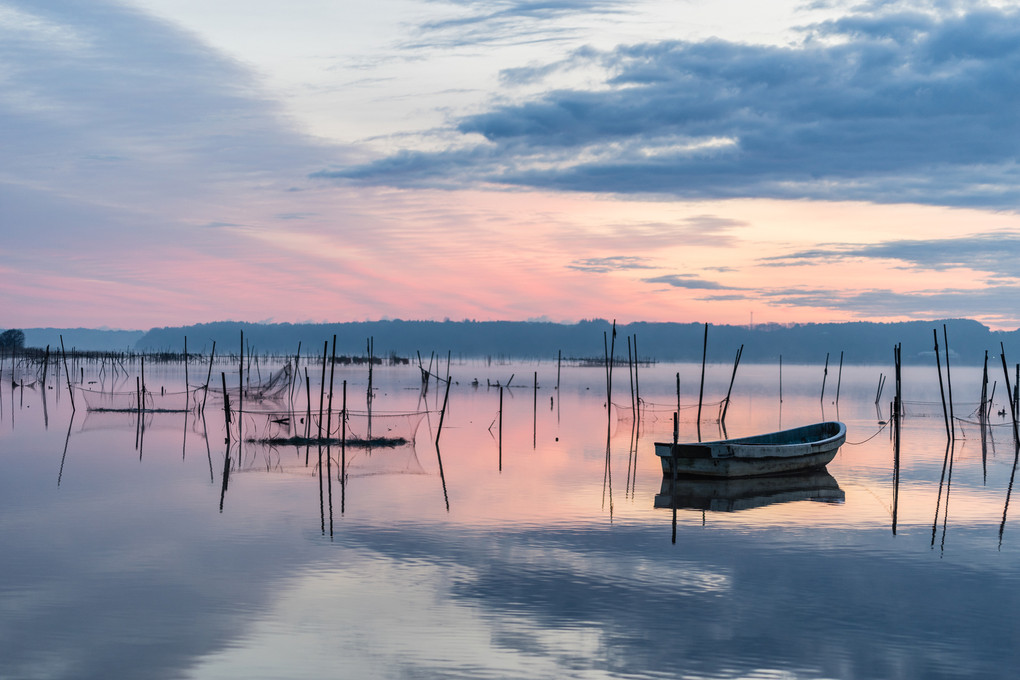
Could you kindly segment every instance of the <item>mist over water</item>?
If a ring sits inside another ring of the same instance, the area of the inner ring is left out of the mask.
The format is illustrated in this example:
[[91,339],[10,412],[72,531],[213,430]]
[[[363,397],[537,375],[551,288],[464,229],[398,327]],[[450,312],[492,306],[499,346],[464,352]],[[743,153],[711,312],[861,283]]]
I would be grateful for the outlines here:
[[[180,364],[145,367],[151,409],[167,404],[166,412],[90,411],[87,403],[131,401],[138,367],[116,379],[87,366],[72,409],[63,374],[21,389],[5,377],[0,392],[0,677],[5,678],[486,678],[901,678],[1014,677],[1020,529],[1010,498],[1016,459],[1000,367],[990,427],[983,432],[975,412],[981,393],[981,368],[952,369],[956,443],[948,449],[936,368],[908,367],[903,374],[905,409],[897,471],[890,427],[891,376],[876,405],[879,378],[890,367],[843,366],[740,365],[723,427],[719,420],[733,365],[711,364],[706,374],[700,428],[703,439],[746,435],[836,418],[848,424],[847,442],[826,469],[838,492],[816,501],[746,488],[739,499],[677,508],[662,507],[663,477],[652,443],[671,439],[680,376],[680,438],[696,441],[700,364],[652,364],[639,367],[640,417],[635,417],[628,367],[615,366],[609,405],[605,369],[549,363],[454,362],[446,412],[444,384],[433,380],[424,391],[417,366],[375,367],[370,400],[367,366],[336,366],[330,431],[407,442],[374,446],[295,446],[236,441],[237,413],[227,449],[220,372],[236,409],[237,364],[216,363],[208,397],[198,388],[180,409],[185,377]],[[297,381],[260,401],[246,394],[241,425],[245,440],[300,435],[317,430],[322,364],[302,358]],[[206,366],[189,365],[191,388],[205,383]],[[266,383],[280,363],[260,366],[251,383]],[[339,421],[346,380],[348,419]],[[193,404],[206,398],[204,415]]]

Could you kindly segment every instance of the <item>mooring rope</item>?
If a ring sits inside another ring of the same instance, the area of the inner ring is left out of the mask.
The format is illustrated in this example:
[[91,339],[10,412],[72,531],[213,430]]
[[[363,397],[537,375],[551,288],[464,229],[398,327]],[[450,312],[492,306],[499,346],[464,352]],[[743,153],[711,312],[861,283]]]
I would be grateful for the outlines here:
[[872,435],[866,439],[862,441],[858,442],[845,442],[846,445],[856,446],[857,445],[861,445],[868,442],[882,432],[888,425],[888,421],[883,423],[879,429]]

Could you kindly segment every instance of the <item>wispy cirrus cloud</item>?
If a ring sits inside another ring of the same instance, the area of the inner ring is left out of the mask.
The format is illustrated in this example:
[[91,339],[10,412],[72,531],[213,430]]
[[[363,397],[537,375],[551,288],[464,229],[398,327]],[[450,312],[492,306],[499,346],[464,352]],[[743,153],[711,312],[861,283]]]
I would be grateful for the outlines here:
[[898,261],[911,268],[939,271],[955,268],[967,268],[988,273],[991,277],[1014,278],[1020,279],[1020,233],[983,233],[953,238],[946,238],[926,240],[910,239],[884,241],[872,244],[830,244],[810,249],[761,259],[764,265],[781,265],[822,264],[829,262],[853,259],[881,259]]
[[587,258],[573,261],[568,268],[580,271],[595,273],[603,273],[614,271],[654,268],[649,262],[647,258],[631,256],[609,256],[603,257]]
[[838,19],[805,27],[800,42],[787,46],[755,45],[723,40],[671,41],[619,47],[608,51],[585,48],[559,63],[510,72],[508,81],[535,79],[554,70],[593,66],[604,70],[604,82],[597,88],[555,89],[519,102],[494,104],[488,111],[458,119],[454,128],[463,137],[458,147],[438,152],[406,152],[365,165],[330,169],[319,176],[398,185],[440,185],[453,179],[575,191],[660,194],[690,198],[765,197],[1010,207],[1020,200],[1020,119],[1014,113],[1020,106],[1020,10],[985,6],[924,11],[884,3]]
[[645,283],[662,284],[676,288],[708,290],[741,290],[738,288],[733,288],[692,275],[680,274],[670,274],[661,276],[642,279]]
[[455,16],[425,21],[418,25],[416,40],[406,43],[403,48],[450,48],[498,43],[522,43],[555,40],[577,34],[577,29],[568,23],[556,24],[557,20],[575,18],[582,15],[611,14],[626,11],[627,4],[618,0],[484,0],[480,2],[472,0],[440,0],[434,5],[447,5],[458,10]]
[[906,292],[889,289],[869,289],[857,291],[829,291],[789,289],[761,292],[759,298],[777,306],[832,309],[859,318],[896,318],[919,319],[942,318],[973,318],[992,325],[1015,326],[1015,302],[1020,294],[1020,285],[1000,285],[976,289],[930,289]]

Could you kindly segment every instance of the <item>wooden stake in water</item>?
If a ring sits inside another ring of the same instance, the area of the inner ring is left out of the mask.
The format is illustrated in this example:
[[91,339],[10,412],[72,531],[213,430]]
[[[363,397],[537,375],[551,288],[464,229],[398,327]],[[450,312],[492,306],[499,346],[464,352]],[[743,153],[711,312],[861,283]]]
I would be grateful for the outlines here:
[[323,411],[324,405],[325,383],[325,377],[328,346],[328,339],[324,343],[324,347],[322,363],[322,373],[320,381],[320,399],[318,425],[318,438],[321,444],[322,436],[322,430],[324,414]]
[[988,351],[985,349],[982,383],[980,407],[980,420],[983,421],[987,418],[987,409],[988,385]]
[[845,352],[841,351],[837,381],[837,389],[835,402],[838,407],[841,384],[841,376],[843,363],[844,353]]
[[327,414],[327,421],[326,436],[328,440],[331,436],[331,424],[332,404],[334,379],[336,340],[336,336],[334,333],[333,338],[332,350],[330,360],[330,381]]
[[227,444],[229,451],[230,435],[230,426],[231,420],[229,400],[229,396],[226,385],[225,372],[221,372],[222,386],[224,401],[225,431],[226,433],[225,443]]
[[701,378],[699,392],[699,397],[697,419],[697,427],[698,441],[701,442],[701,419],[704,388],[705,370],[706,366],[707,354],[708,324],[706,321],[704,330],[703,353],[703,358],[701,372]]
[[1016,380],[1013,384],[1013,406],[1017,413],[1017,418],[1020,419],[1020,364],[1016,364]]
[[631,339],[629,335],[627,338],[628,354],[628,370],[630,382],[630,388],[632,408],[632,413],[635,420],[636,420],[636,405],[634,383],[633,361],[631,347]]
[[184,358],[185,380],[186,405],[185,410],[188,410],[190,406],[190,387],[188,373],[188,362],[187,339],[185,334],[184,339]]
[[827,375],[829,360],[829,354],[827,351],[826,356],[824,369],[823,376],[823,380],[821,392],[820,401],[824,402],[824,395]]
[[72,405],[72,411],[75,411],[75,403],[73,390],[70,377],[70,373],[68,370],[66,356],[62,334],[60,336],[62,355],[64,366],[65,376]]
[[[535,371],[533,378],[533,449],[537,448],[537,371]],[[447,392],[449,388],[449,379],[447,385]],[[445,409],[445,400],[444,402],[444,411]]]
[[948,394],[949,416],[949,420],[951,427],[951,439],[955,442],[955,417],[953,408],[953,404],[951,380],[951,374],[948,342],[946,326],[944,323],[943,327],[944,333],[944,342],[946,357],[946,371]]
[[681,408],[680,381],[680,375],[678,371],[676,374],[676,387],[677,409],[678,414]]
[[947,408],[945,391],[941,368],[941,363],[939,347],[937,339],[937,329],[933,329],[934,343],[934,349],[937,365],[939,383],[943,409],[947,440],[952,439],[949,416]]
[[502,442],[503,420],[503,392],[504,388],[501,384],[499,387],[499,417],[498,440],[498,453],[499,459],[498,461],[500,473],[502,469]]
[[46,380],[48,368],[48,363],[50,352],[50,346],[47,344],[45,352],[43,372],[42,381],[42,386],[44,391],[46,388]]
[[1007,396],[1008,396],[1013,428],[1015,447],[1020,441],[1020,434],[1018,430],[1015,403],[1012,390],[1010,384],[1003,343],[1000,341],[1000,356],[1004,373]]
[[245,347],[244,343],[243,330],[241,328],[240,333],[239,375],[239,388],[238,407],[237,411],[238,415],[238,433],[239,455],[239,462],[241,461],[240,456],[241,454],[240,449],[242,438],[243,406],[244,380],[244,351]]
[[213,341],[212,350],[211,349],[210,359],[205,386],[205,390],[201,410],[204,414],[204,411],[208,394],[211,375],[215,353],[215,341]]
[[306,439],[310,438],[311,401],[310,390],[310,379],[307,368],[307,365],[304,369],[306,389],[306,413],[304,435]]
[[741,358],[744,345],[742,344],[736,354],[733,370],[722,413],[719,421],[724,425],[726,416],[730,402],[731,394],[738,366]]
[[445,416],[445,412],[447,407],[451,380],[447,380],[445,394],[436,436],[435,444],[438,447],[440,437]]
[[557,378],[556,389],[558,393],[560,386],[561,371],[562,355],[562,350],[558,350],[557,369]]
[[[342,398],[342,411],[341,418],[342,424],[341,433],[341,461],[340,480],[342,485],[342,489],[344,489],[346,473],[346,433],[347,411],[347,381],[344,380],[342,386],[343,391]],[[345,495],[342,493],[342,515],[345,511]]]
[[641,402],[640,393],[639,370],[639,364],[637,343],[636,334],[633,336],[634,348],[634,374],[635,396],[635,400],[637,407],[638,422],[640,422],[641,410],[640,406]]
[[894,377],[895,394],[894,397],[894,414],[897,437],[899,432],[900,422],[902,415],[902,392],[901,369],[902,344],[898,342],[894,349],[895,362]]

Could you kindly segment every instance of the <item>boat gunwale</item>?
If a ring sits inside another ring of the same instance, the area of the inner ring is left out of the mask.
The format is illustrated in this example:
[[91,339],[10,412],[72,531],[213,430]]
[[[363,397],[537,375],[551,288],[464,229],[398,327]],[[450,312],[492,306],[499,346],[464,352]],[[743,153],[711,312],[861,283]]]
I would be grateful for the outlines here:
[[[764,462],[769,459],[792,461],[798,458],[809,458],[830,450],[836,450],[845,442],[846,426],[840,421],[823,421],[818,423],[762,434],[738,438],[697,443],[677,443],[655,442],[655,453],[661,458],[675,458],[685,460],[736,460]],[[801,436],[814,432],[823,433],[835,428],[835,433],[822,439],[811,440]],[[795,436],[799,441],[782,442]]]

